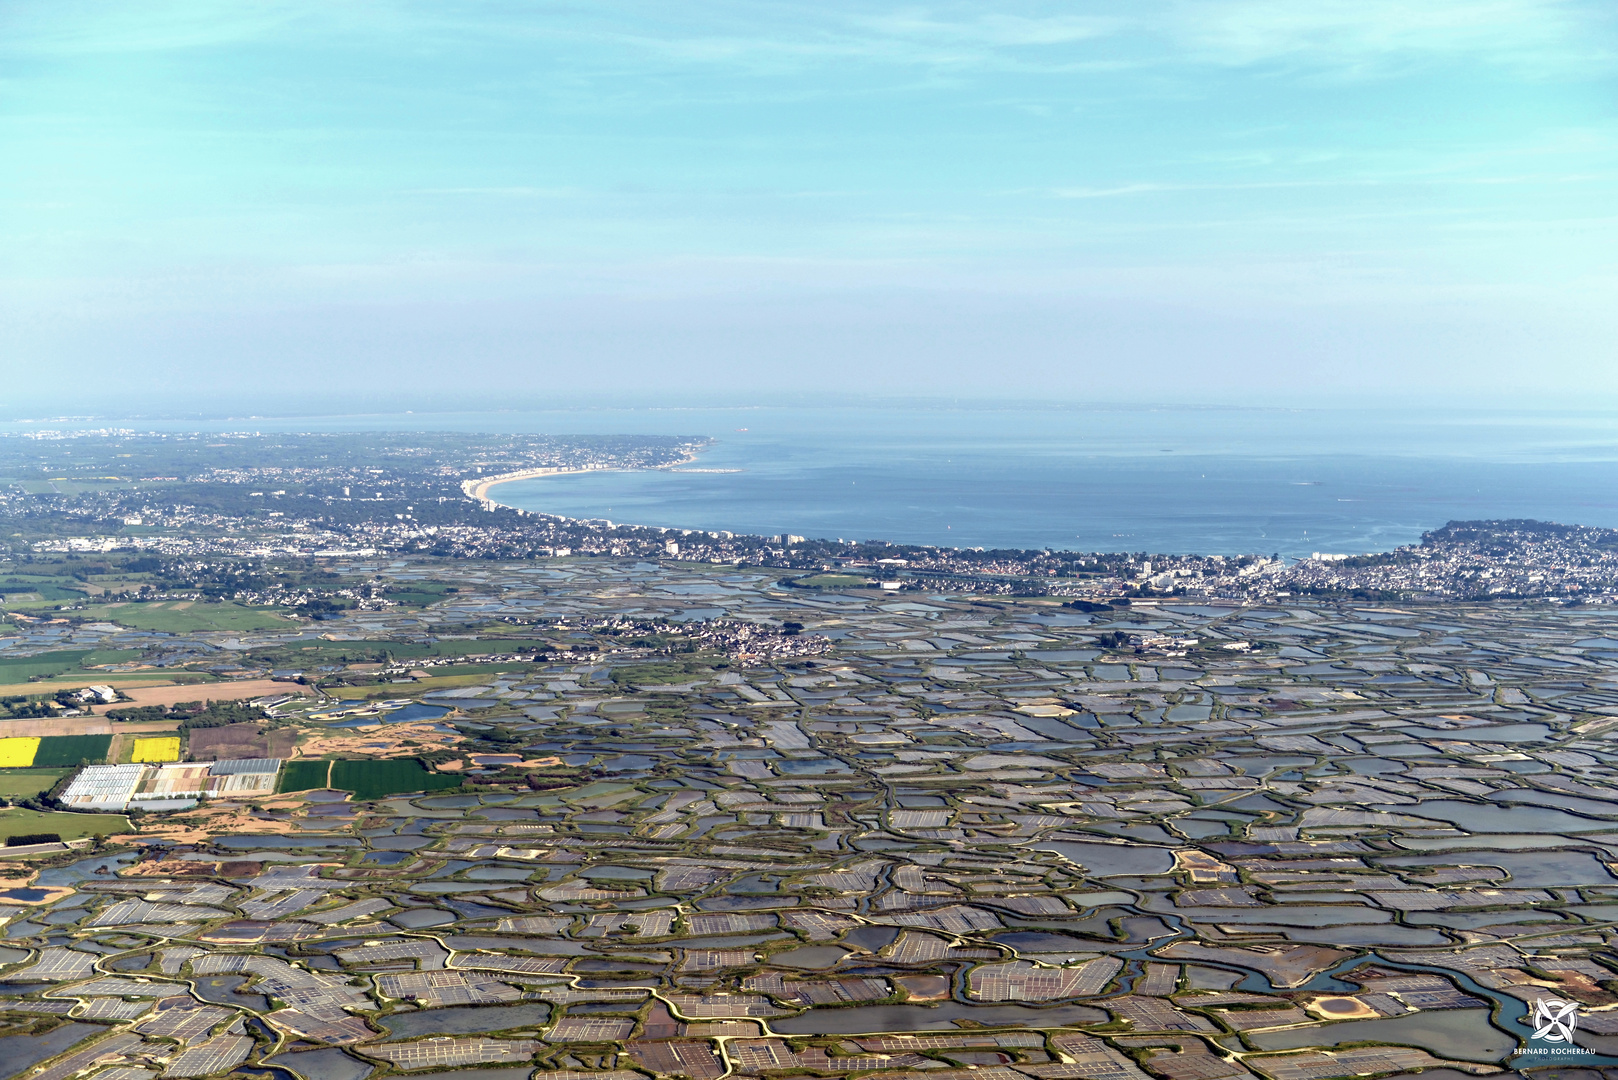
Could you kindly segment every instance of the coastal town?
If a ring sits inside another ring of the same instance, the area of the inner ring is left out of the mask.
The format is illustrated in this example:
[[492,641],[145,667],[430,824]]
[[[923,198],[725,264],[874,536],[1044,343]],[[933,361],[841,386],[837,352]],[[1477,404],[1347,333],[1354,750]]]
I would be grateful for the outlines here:
[[[14,477],[0,488],[0,515],[10,526],[12,556],[135,553],[188,561],[398,555],[464,559],[603,557],[651,559],[782,570],[784,578],[813,589],[822,580],[896,591],[1058,596],[1081,601],[1178,599],[1261,603],[1303,596],[1398,600],[1542,599],[1563,604],[1618,597],[1618,530],[1534,521],[1453,522],[1425,533],[1420,542],[1380,553],[1242,554],[993,550],[781,535],[763,536],[563,518],[501,506],[498,483],[578,471],[673,467],[690,462],[706,443],[700,439],[559,440],[539,437],[348,440],[333,436],[238,437],[221,442],[108,432],[56,440],[0,438],[0,470]],[[224,453],[289,462],[283,465],[199,466],[200,459]],[[244,603],[269,600],[242,594]]]

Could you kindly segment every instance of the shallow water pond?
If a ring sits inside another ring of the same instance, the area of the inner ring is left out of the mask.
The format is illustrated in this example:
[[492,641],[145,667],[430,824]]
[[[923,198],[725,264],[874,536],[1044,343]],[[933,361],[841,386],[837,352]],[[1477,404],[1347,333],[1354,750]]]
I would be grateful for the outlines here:
[[425,836],[409,835],[385,835],[372,838],[369,845],[375,849],[393,851],[411,851],[428,846],[434,842],[433,838]]
[[388,921],[407,929],[417,929],[448,924],[457,921],[458,916],[453,913],[433,908],[415,908],[398,913],[389,917]]
[[1439,1057],[1471,1061],[1498,1061],[1518,1047],[1518,1039],[1490,1025],[1488,1009],[1426,1010],[1406,1017],[1346,1022],[1323,1027],[1310,1027],[1251,1035],[1253,1043],[1263,1049],[1274,1050],[1333,1045],[1362,1041],[1387,1042],[1420,1047]]
[[813,1010],[795,1017],[770,1021],[772,1029],[785,1034],[846,1034],[946,1030],[958,1030],[955,1020],[972,1020],[984,1026],[1055,1026],[1102,1022],[1108,1018],[1104,1012],[1087,1006],[1066,1005],[1043,1008],[1015,1005],[974,1006],[952,1001],[935,1006],[909,1005],[886,1005]]
[[801,969],[821,969],[833,967],[849,954],[849,950],[833,945],[820,945],[800,948],[774,954],[769,958],[772,964]]
[[268,1060],[268,1064],[281,1066],[308,1080],[360,1080],[371,1073],[375,1067],[369,1063],[360,1061],[336,1048],[327,1048],[291,1054],[283,1054]]
[[843,941],[859,948],[876,952],[892,944],[898,937],[901,930],[897,927],[872,925],[863,925],[853,929],[843,936]]
[[242,975],[196,976],[193,981],[196,995],[203,1000],[218,1004],[249,1008],[261,1012],[269,1011],[269,1000],[260,994],[236,994],[235,990],[249,981],[249,977]]
[[61,1053],[82,1040],[105,1032],[106,1028],[98,1025],[68,1022],[42,1035],[14,1035],[0,1038],[0,1080],[20,1074],[33,1065]]
[[44,869],[34,883],[39,886],[64,886],[87,880],[111,876],[95,874],[101,866],[113,871],[130,864],[138,857],[136,853],[130,852],[116,855],[93,857],[66,866]]
[[1499,807],[1474,804],[1453,800],[1431,800],[1415,805],[1373,805],[1369,809],[1449,822],[1471,833],[1570,833],[1587,832],[1611,827],[1610,823],[1574,815],[1562,810],[1536,806]]
[[1082,865],[1093,876],[1136,875],[1150,875],[1166,873],[1173,865],[1173,853],[1166,848],[1078,841],[1050,841],[1033,845],[1039,850],[1054,851]]
[[1513,804],[1523,803],[1564,809],[1597,816],[1618,817],[1618,802],[1604,801],[1557,793],[1546,792],[1533,789],[1510,789],[1493,793],[1488,796],[1492,801]]
[[1289,941],[1345,946],[1387,945],[1394,946],[1441,946],[1449,939],[1436,930],[1386,923],[1301,928],[1252,924],[1243,928],[1256,932],[1274,932],[1283,934]]
[[525,1003],[511,1006],[474,1006],[458,1008],[431,1009],[395,1014],[380,1018],[377,1022],[387,1030],[389,1040],[436,1034],[448,1035],[481,1033],[539,1025],[547,1021],[551,1008],[547,1003]]
[[1574,850],[1550,851],[1524,851],[1470,852],[1463,856],[1407,856],[1384,860],[1387,866],[1402,867],[1463,864],[1499,867],[1511,873],[1510,888],[1535,888],[1580,886],[1584,887],[1612,885],[1615,879],[1600,859],[1590,852]]
[[309,848],[350,848],[362,846],[360,840],[344,837],[318,836],[241,835],[237,836],[220,836],[211,838],[213,842],[235,850],[254,848],[270,849]]

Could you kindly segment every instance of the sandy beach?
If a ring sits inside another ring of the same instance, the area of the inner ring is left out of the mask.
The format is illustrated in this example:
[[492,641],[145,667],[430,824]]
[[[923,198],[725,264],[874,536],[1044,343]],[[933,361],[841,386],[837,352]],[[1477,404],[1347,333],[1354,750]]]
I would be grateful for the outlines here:
[[[605,468],[594,468],[544,467],[492,475],[463,481],[462,488],[467,497],[481,503],[486,509],[505,504],[493,499],[490,493],[495,486],[506,483],[568,473],[606,471],[624,471]],[[675,470],[699,460],[696,454],[690,454],[683,458],[648,471]]]
[[489,496],[490,490],[498,484],[584,470],[559,467],[547,467],[492,475],[463,481],[462,488],[466,496],[489,507],[499,504]]

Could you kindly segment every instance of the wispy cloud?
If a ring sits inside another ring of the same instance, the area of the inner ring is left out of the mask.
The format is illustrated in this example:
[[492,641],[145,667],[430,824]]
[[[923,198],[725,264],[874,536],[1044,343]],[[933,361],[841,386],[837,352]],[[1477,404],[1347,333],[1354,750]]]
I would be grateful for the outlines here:
[[1179,0],[1164,11],[1157,29],[1189,59],[1231,66],[1281,62],[1333,72],[1368,72],[1425,58],[1464,58],[1518,67],[1600,60],[1612,57],[1618,16],[1610,5],[1562,0],[1222,0]]
[[108,4],[85,0],[19,0],[0,6],[0,53],[64,56],[156,52],[217,48],[270,37],[282,33],[308,16],[308,6],[295,0],[256,0],[252,4],[226,0],[164,0]]

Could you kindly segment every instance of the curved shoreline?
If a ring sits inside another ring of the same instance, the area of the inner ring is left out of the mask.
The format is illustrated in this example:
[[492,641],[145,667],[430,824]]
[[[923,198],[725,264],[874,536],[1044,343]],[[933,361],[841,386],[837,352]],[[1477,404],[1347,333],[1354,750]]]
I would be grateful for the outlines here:
[[[560,466],[522,470],[465,480],[461,484],[463,492],[467,497],[479,503],[487,510],[499,506],[510,506],[494,499],[490,493],[494,487],[501,484],[562,474],[610,471],[632,471],[626,467],[604,466],[592,466],[572,467]],[[699,460],[696,453],[691,453],[676,461],[660,466],[651,467],[643,471],[672,470]]]

